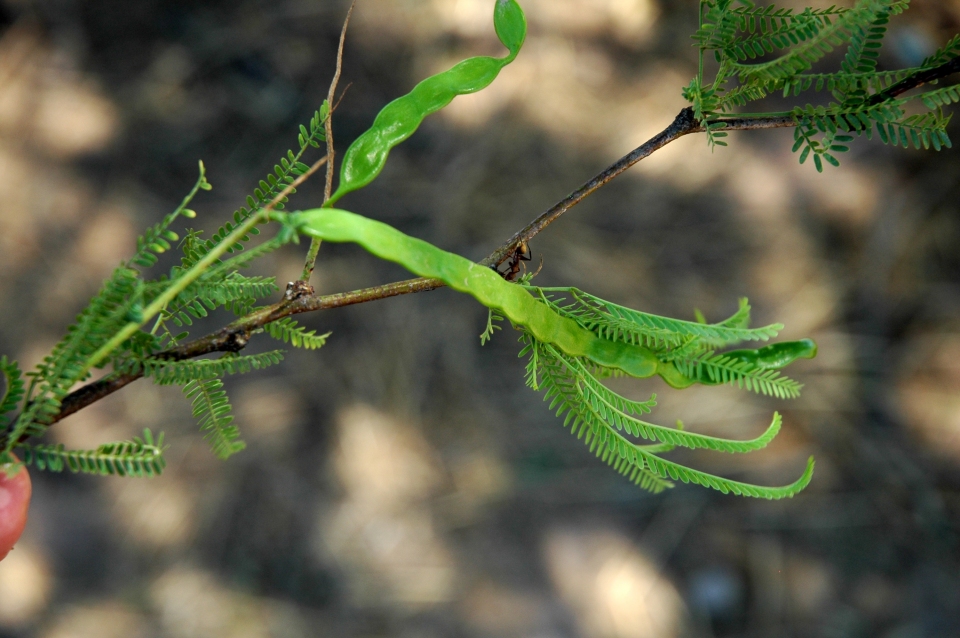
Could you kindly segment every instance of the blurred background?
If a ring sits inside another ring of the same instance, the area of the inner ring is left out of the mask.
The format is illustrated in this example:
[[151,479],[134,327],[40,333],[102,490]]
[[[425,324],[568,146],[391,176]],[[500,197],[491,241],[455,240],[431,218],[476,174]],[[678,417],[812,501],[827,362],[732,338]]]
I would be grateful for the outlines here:
[[[674,392],[655,382],[618,384],[618,389],[640,399],[657,391],[656,421],[729,437],[754,437],[780,409],[785,429],[770,449],[745,457],[696,452],[680,458],[706,471],[769,485],[793,481],[810,453],[818,459],[815,480],[803,494],[783,503],[749,500],[682,485],[659,496],[642,492],[590,455],[524,384],[515,336],[508,328],[481,349],[486,312],[470,298],[445,290],[302,316],[306,325],[334,335],[319,352],[290,352],[282,366],[227,382],[248,449],[223,464],[208,451],[178,390],[139,382],[52,428],[49,440],[81,448],[133,436],[146,427],[168,433],[170,467],[160,479],[134,480],[33,473],[34,499],[25,538],[0,566],[0,636],[21,638],[370,637],[678,638],[683,637],[956,637],[960,630],[960,153],[905,151],[859,140],[840,168],[819,174],[790,155],[791,131],[732,133],[730,147],[711,154],[702,136],[686,137],[652,156],[565,216],[531,244],[543,285],[576,285],[614,302],[689,319],[697,307],[714,321],[733,313],[738,296],[750,296],[758,324],[785,322],[784,338],[814,337],[822,354],[791,369],[807,388],[796,402],[768,400],[724,387]],[[137,232],[174,208],[195,181],[199,159],[215,189],[195,200],[198,227],[213,231],[289,148],[326,93],[347,2],[327,0],[164,1],[5,0],[0,8],[0,348],[29,367],[41,359],[119,260],[131,254]],[[394,152],[380,180],[342,204],[473,259],[482,258],[527,221],[668,124],[684,105],[679,89],[695,74],[695,0],[524,0],[531,32],[523,52],[488,91],[458,99]],[[492,0],[358,0],[347,42],[341,87],[349,87],[333,121],[339,151],[367,127],[380,107],[422,78],[472,54],[501,54],[490,21]],[[887,68],[915,64],[960,29],[960,0],[920,0],[895,22],[881,60]],[[391,281],[406,275],[350,246],[323,245],[314,284],[328,294]],[[255,271],[292,281],[302,267],[302,244],[266,258]],[[321,177],[297,194],[294,207],[321,203]],[[261,335],[252,348],[276,347]],[[220,314],[200,330],[224,324]]]

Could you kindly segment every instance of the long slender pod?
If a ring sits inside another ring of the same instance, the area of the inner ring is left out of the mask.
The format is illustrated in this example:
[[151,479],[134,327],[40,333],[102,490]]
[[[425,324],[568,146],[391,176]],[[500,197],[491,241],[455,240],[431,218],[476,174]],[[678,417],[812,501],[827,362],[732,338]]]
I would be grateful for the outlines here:
[[370,129],[357,138],[344,154],[340,182],[337,190],[326,204],[331,206],[344,195],[367,185],[377,177],[386,163],[390,150],[411,136],[417,129],[424,118],[448,105],[456,96],[477,92],[488,86],[505,66],[512,62],[518,54],[526,35],[526,21],[522,10],[515,0],[497,0],[494,11],[494,24],[497,35],[510,54],[503,58],[480,56],[467,59],[448,70],[423,80],[409,93],[391,102],[381,110]]
[[[527,330],[539,341],[552,344],[569,356],[582,357],[601,367],[616,370],[633,377],[644,378],[660,373],[672,386],[685,387],[696,382],[715,384],[716,380],[694,366],[689,376],[681,373],[673,363],[661,361],[651,349],[632,343],[606,339],[570,318],[560,315],[521,286],[506,281],[491,269],[407,235],[388,225],[344,210],[323,208],[297,213],[292,222],[302,233],[331,242],[356,242],[376,256],[400,264],[418,276],[440,279],[453,289],[469,294],[487,307],[501,312],[515,324]],[[765,347],[757,351],[745,350],[735,351],[737,359],[744,362],[754,359],[762,360],[767,368],[782,367],[800,356],[810,356],[816,346],[798,346],[801,342],[788,342]]]
[[515,324],[524,327],[539,341],[552,344],[571,356],[585,357],[600,366],[617,369],[633,377],[644,378],[657,374],[658,360],[651,350],[641,346],[604,340],[580,326],[571,319],[559,316],[520,286],[507,282],[491,269],[407,235],[386,224],[347,211],[336,209],[316,209],[300,213],[294,222],[302,233],[330,242],[355,242],[380,258],[398,263],[417,275],[443,280],[450,288],[469,294],[486,306],[500,311]]

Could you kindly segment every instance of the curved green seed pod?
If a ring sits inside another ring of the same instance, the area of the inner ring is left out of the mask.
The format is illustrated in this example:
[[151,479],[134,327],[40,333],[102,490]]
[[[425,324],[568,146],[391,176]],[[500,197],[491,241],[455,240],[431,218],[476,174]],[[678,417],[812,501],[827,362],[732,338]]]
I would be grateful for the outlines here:
[[633,377],[644,378],[656,375],[659,363],[653,352],[641,346],[605,340],[579,326],[574,320],[559,316],[521,287],[506,281],[492,270],[405,234],[386,224],[339,209],[315,209],[300,213],[295,222],[303,233],[331,242],[356,242],[378,257],[398,263],[419,276],[440,279],[453,289],[470,294],[487,307],[499,310],[514,323],[527,329],[537,340],[554,345],[570,356],[587,358],[600,366],[617,369]]
[[[672,387],[685,388],[695,383],[714,385],[722,383],[703,373],[693,377],[682,374],[673,362],[661,362],[650,349],[639,345],[605,339],[586,329],[573,320],[559,315],[520,286],[507,282],[492,270],[405,234],[386,224],[344,210],[322,208],[299,213],[293,223],[304,233],[327,241],[357,243],[376,256],[400,264],[417,275],[441,280],[453,289],[470,294],[487,307],[500,311],[515,324],[524,327],[539,341],[552,344],[569,356],[586,358],[601,367],[619,370],[632,377],[645,378],[658,374]],[[752,362],[762,369],[780,369],[800,357],[810,358],[816,354],[816,345],[810,340],[769,345],[757,350],[738,350],[722,354],[746,362]]]
[[354,141],[344,155],[339,186],[326,205],[331,206],[344,195],[365,186],[375,179],[381,171],[392,148],[410,137],[417,129],[424,118],[448,105],[456,96],[477,92],[488,86],[498,76],[499,72],[517,56],[526,36],[526,21],[522,10],[515,0],[497,0],[494,12],[494,26],[499,39],[510,52],[505,58],[480,56],[467,59],[446,71],[423,80],[409,93],[387,104],[377,116],[371,128]]
[[673,362],[660,362],[658,369],[658,373],[667,384],[676,389],[686,389],[701,380],[687,376],[680,372]]
[[[808,338],[799,341],[785,342],[774,344],[758,349],[748,349],[734,350],[720,353],[721,356],[729,359],[734,363],[739,362],[748,363],[761,370],[779,370],[802,358],[810,359],[815,357],[817,353],[817,344]],[[672,387],[678,389],[684,389],[696,383],[707,385],[719,385],[725,382],[721,380],[712,378],[702,369],[696,376],[688,376],[682,373],[673,362],[660,362],[657,373]]]
[[754,350],[736,350],[724,352],[723,355],[741,361],[751,363],[762,369],[782,369],[800,358],[811,359],[817,355],[817,344],[808,338],[799,341],[778,343]]

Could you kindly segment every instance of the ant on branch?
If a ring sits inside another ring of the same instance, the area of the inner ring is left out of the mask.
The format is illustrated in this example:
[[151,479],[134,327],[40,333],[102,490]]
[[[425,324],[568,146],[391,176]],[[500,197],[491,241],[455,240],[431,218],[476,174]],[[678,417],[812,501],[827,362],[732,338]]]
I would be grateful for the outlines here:
[[[491,266],[494,270],[506,280],[511,282],[516,280],[522,269],[525,275],[526,269],[524,262],[532,260],[532,253],[526,241],[521,239],[518,243],[513,252],[507,261],[507,270],[503,272],[500,271],[498,266]],[[542,269],[542,259],[541,264],[537,271],[538,274],[541,267]]]

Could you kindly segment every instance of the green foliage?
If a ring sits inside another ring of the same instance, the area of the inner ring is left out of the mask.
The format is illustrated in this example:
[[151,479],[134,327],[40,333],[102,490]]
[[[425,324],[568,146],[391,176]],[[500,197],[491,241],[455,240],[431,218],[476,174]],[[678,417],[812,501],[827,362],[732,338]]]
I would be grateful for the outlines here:
[[889,22],[890,11],[879,10],[870,24],[856,23],[851,26],[851,37],[846,55],[841,65],[841,70],[848,75],[872,73],[876,68],[879,58],[879,53],[886,30],[886,26]]
[[751,362],[741,360],[723,353],[716,354],[711,351],[695,356],[682,357],[672,360],[681,374],[690,378],[705,379],[717,384],[729,384],[758,393],[779,398],[798,398],[802,385],[784,376],[776,369],[764,369]]
[[94,474],[104,476],[114,475],[136,477],[151,477],[160,475],[165,467],[163,433],[155,441],[150,430],[144,430],[144,438],[136,437],[132,440],[105,444],[93,450],[66,450],[63,444],[51,445],[31,445],[24,443],[16,445],[24,463],[42,470],[61,472],[66,469],[73,473]]
[[[192,326],[193,320],[207,317],[211,311],[224,306],[232,308],[246,309],[250,307],[258,300],[269,296],[279,290],[274,277],[245,277],[234,271],[218,282],[214,276],[209,282],[204,278],[192,286],[187,288],[182,295],[183,299],[167,306],[162,313],[162,321],[172,321],[177,327]],[[246,257],[253,251],[248,251]]]
[[159,385],[185,385],[193,381],[214,379],[229,375],[244,374],[278,364],[283,360],[283,351],[276,350],[254,355],[242,355],[228,354],[215,359],[202,359],[178,361],[168,361],[161,359],[150,359],[143,362],[143,374]]
[[[232,275],[235,271],[246,267],[255,261],[273,252],[282,246],[284,242],[281,238],[275,237],[252,248],[249,248],[241,253],[217,263],[207,269],[198,282],[202,284],[221,280]],[[173,272],[178,273],[176,267]]]
[[950,61],[960,55],[960,34],[957,34],[949,41],[932,55],[926,58],[921,64],[921,68],[933,68]]
[[[749,341],[766,341],[776,336],[784,325],[778,324],[752,329],[745,327],[749,322],[750,306],[746,299],[741,300],[740,308],[736,315],[720,323],[712,324],[685,321],[649,314],[614,304],[574,288],[528,288],[538,294],[539,298],[559,315],[569,317],[585,328],[605,339],[645,346],[654,349],[674,348],[695,339],[707,345],[718,347]],[[556,294],[565,295],[558,299]]]
[[[714,349],[749,341],[765,341],[776,336],[783,326],[779,324],[749,329],[750,307],[747,299],[741,299],[738,311],[728,319],[715,324],[679,320],[645,313],[611,303],[574,288],[543,288],[527,287],[559,315],[573,319],[581,326],[606,340],[644,346],[651,349],[662,364],[660,372],[672,385],[675,380],[663,374],[672,363],[679,375],[703,384],[730,384],[759,393],[784,398],[798,397],[801,385],[778,372],[779,365],[766,368],[756,355],[763,351],[738,351],[715,355]],[[779,354],[792,346],[792,342],[771,347]],[[618,373],[614,370],[601,373],[607,375]],[[689,385],[681,379],[679,386]],[[754,353],[744,357],[745,352]]]
[[3,437],[3,452],[9,451],[14,443],[28,437],[42,435],[50,421],[59,413],[61,402],[75,384],[88,378],[91,367],[102,367],[109,361],[116,367],[124,367],[153,353],[160,343],[154,336],[140,333],[124,340],[108,359],[95,360],[97,354],[125,328],[143,321],[144,307],[158,291],[166,289],[173,283],[173,279],[163,279],[152,284],[144,281],[140,271],[131,266],[146,268],[156,263],[157,255],[170,248],[170,241],[176,240],[176,234],[168,228],[179,217],[193,218],[196,214],[187,207],[198,192],[211,188],[205,177],[204,165],[200,162],[200,172],[197,182],[179,206],[160,223],[148,229],[137,241],[136,254],[117,268],[77,318],[66,334],[34,371],[26,373],[31,381],[26,395],[27,403],[14,425]]
[[159,223],[147,229],[144,234],[137,239],[137,252],[127,262],[145,268],[149,268],[157,262],[157,255],[167,251],[171,248],[170,241],[176,241],[180,238],[175,232],[168,230],[178,217],[194,218],[196,213],[186,207],[200,190],[211,190],[212,186],[206,181],[204,164],[200,161],[199,166],[200,173],[197,181],[193,188],[187,195],[179,207],[169,214]]
[[491,340],[496,331],[503,328],[494,322],[502,322],[504,319],[503,315],[496,311],[488,308],[488,316],[486,328],[480,336],[481,344],[482,346]]
[[[167,274],[148,282],[140,271],[156,264],[157,255],[169,249],[177,236],[169,227],[180,217],[195,217],[188,206],[198,191],[210,189],[201,163],[198,181],[177,209],[138,238],[136,254],[118,267],[43,362],[27,375],[30,380],[24,409],[12,425],[6,416],[23,398],[23,384],[15,364],[0,360],[7,387],[0,411],[0,454],[25,445],[26,438],[41,436],[60,411],[62,401],[77,383],[88,379],[91,369],[112,365],[114,375],[142,373],[160,383],[185,385],[208,439],[222,457],[242,448],[232,425],[225,393],[214,382],[221,376],[251,372],[282,361],[280,351],[248,356],[226,356],[215,360],[173,361],[157,355],[166,347],[177,344],[189,334],[174,334],[167,326],[186,327],[220,306],[243,314],[257,301],[278,291],[274,278],[241,276],[236,270],[282,245],[276,238],[225,260],[218,257],[241,236],[235,227],[232,240],[225,234],[213,245],[200,239],[199,233],[189,231],[183,241],[184,259]],[[30,446],[31,457],[38,468],[142,474],[157,471],[159,461],[150,456],[150,441],[143,441],[144,449],[133,449],[134,441],[125,447],[102,447],[92,451],[71,451],[53,446]],[[156,321],[151,332],[135,329],[155,315]],[[311,334],[304,341],[314,344],[317,338]],[[312,126],[321,126],[317,115]]]
[[121,265],[116,270],[77,318],[67,333],[35,370],[27,373],[31,380],[26,397],[27,406],[5,438],[3,451],[9,451],[11,444],[25,436],[37,436],[43,433],[47,422],[59,413],[61,401],[75,384],[89,377],[88,359],[115,335],[121,327],[136,319],[142,308],[141,302],[143,283],[136,270]]
[[[190,259],[197,261],[216,247],[225,241],[227,237],[252,216],[259,212],[300,176],[308,171],[309,167],[300,160],[309,148],[319,148],[322,142],[326,141],[324,125],[326,120],[330,115],[330,104],[325,100],[319,110],[315,111],[309,123],[309,131],[305,125],[300,125],[298,140],[299,147],[296,153],[291,149],[274,167],[246,199],[246,206],[242,206],[233,213],[233,221],[225,223],[208,239],[194,245]],[[227,252],[241,251],[244,247],[240,242],[232,242]],[[260,234],[254,227],[248,235],[241,236],[241,242],[249,242],[250,236]],[[283,209],[289,198],[285,195],[275,205],[275,209]],[[293,189],[288,193],[292,194],[297,191]]]
[[18,407],[24,395],[24,384],[22,378],[22,373],[16,361],[9,360],[5,355],[0,358],[0,374],[4,376],[5,388],[4,393],[0,402],[0,436],[8,429],[11,423],[7,415]]
[[942,106],[949,105],[955,103],[960,102],[960,87],[955,85],[936,90],[930,91],[925,93],[920,96],[921,100],[926,107],[932,110]]
[[296,347],[314,351],[324,346],[331,333],[317,335],[315,330],[308,331],[291,318],[288,317],[268,324],[263,329],[272,337]]
[[232,409],[222,383],[218,378],[189,381],[183,388],[183,393],[192,403],[193,418],[198,419],[200,428],[215,454],[221,459],[225,459],[245,448],[245,444],[239,437],[239,430],[233,423]]
[[[723,117],[733,108],[745,106],[780,90],[786,98],[805,92],[828,92],[833,99],[823,104],[798,106],[786,112],[747,114],[759,117],[791,117],[796,125],[794,152],[798,152],[801,165],[810,157],[819,172],[826,163],[839,167],[838,154],[846,152],[855,137],[871,137],[874,130],[883,143],[937,150],[951,144],[945,129],[950,120],[940,109],[960,100],[956,86],[927,91],[905,98],[883,93],[894,84],[914,74],[941,66],[960,55],[960,37],[956,37],[916,67],[889,71],[878,71],[879,55],[890,18],[908,9],[908,0],[857,0],[851,9],[836,8],[795,10],[770,6],[734,6],[732,0],[700,0],[701,26],[693,37],[700,53],[700,70],[683,94],[692,103],[695,117],[704,126],[710,147],[726,146]],[[845,45],[846,52],[837,72],[811,74],[810,69],[830,52]],[[711,53],[718,66],[712,81],[705,76],[704,55]],[[908,112],[907,104],[918,100],[928,112]]]
[[[775,488],[747,484],[711,475],[661,458],[660,453],[670,451],[675,446],[701,448],[730,453],[742,453],[762,449],[775,437],[781,426],[781,417],[776,413],[768,429],[757,438],[745,441],[730,440],[691,433],[683,430],[680,423],[675,429],[647,423],[631,415],[652,407],[653,399],[642,407],[633,404],[633,410],[624,409],[630,402],[603,386],[592,377],[583,362],[567,355],[550,344],[541,343],[526,333],[522,338],[526,345],[520,355],[528,354],[527,384],[534,389],[545,391],[544,400],[550,400],[550,409],[564,417],[564,424],[600,458],[639,486],[656,491],[669,487],[671,479],[699,484],[722,492],[769,499],[792,497],[806,486],[812,477],[813,463],[811,459],[805,472],[798,480],[787,486]],[[651,446],[639,445],[630,440],[627,435],[661,442],[666,445]]]

